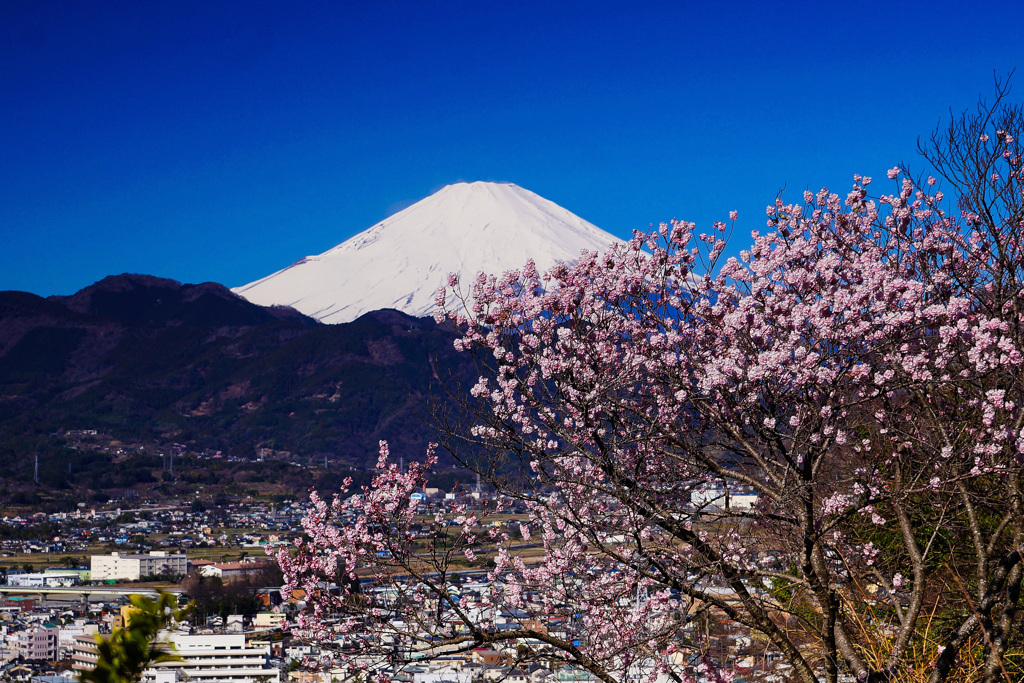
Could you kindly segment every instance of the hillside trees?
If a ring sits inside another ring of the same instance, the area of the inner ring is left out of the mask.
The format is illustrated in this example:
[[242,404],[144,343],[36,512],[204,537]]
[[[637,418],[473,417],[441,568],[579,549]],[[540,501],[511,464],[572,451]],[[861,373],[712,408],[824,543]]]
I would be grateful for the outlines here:
[[[882,182],[858,175],[850,193],[805,192],[800,204],[778,199],[767,208],[767,227],[738,258],[725,258],[725,222],[698,236],[694,225],[679,221],[541,276],[529,263],[522,271],[477,277],[464,301],[456,277],[437,296],[463,334],[457,347],[478,356],[482,375],[473,389],[476,423],[460,438],[489,457],[467,456],[467,463],[530,511],[517,530],[492,529],[486,542],[496,544],[491,586],[480,601],[462,598],[448,580],[458,558],[474,559],[481,537],[469,510],[437,515],[429,544],[413,544],[414,509],[408,497],[425,479],[431,460],[402,472],[382,456],[379,477],[355,499],[320,500],[304,524],[309,540],[280,558],[287,582],[310,591],[311,613],[303,623],[313,636],[348,650],[353,666],[384,668],[479,646],[509,644],[517,659],[572,663],[608,683],[642,675],[687,681],[701,668],[709,676],[726,675],[729,661],[699,624],[739,623],[785,659],[795,680],[833,682],[847,672],[862,680],[1000,680],[1019,675],[1021,578],[1024,525],[1021,466],[1024,456],[1024,200],[1021,193],[1021,107],[1007,104],[999,88],[995,104],[954,119],[921,147],[954,196],[947,201],[936,180],[893,167]],[[541,544],[540,560],[526,563],[516,548],[526,541]],[[381,592],[359,587],[357,569],[366,568]],[[347,615],[333,630],[321,618],[334,611]],[[737,504],[740,491],[757,492],[754,507]]]

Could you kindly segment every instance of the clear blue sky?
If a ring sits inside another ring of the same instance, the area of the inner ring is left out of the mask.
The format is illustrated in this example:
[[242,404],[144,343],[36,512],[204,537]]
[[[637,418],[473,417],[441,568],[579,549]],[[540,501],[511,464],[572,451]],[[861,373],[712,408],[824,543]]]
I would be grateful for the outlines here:
[[[109,274],[137,271],[187,282],[216,281],[236,287],[329,248],[448,183],[463,180],[498,180],[519,183],[618,236],[676,216],[706,226],[738,209],[737,250],[764,224],[764,208],[784,185],[795,200],[805,187],[846,189],[855,172],[883,178],[885,169],[902,161],[919,166],[915,145],[950,109],[966,109],[992,90],[993,71],[1004,74],[1024,62],[1024,10],[1014,2],[845,3],[753,2],[444,2],[78,1],[4,0],[0,10],[0,288],[66,295]],[[1024,99],[1024,70],[1016,76],[1014,99]]]

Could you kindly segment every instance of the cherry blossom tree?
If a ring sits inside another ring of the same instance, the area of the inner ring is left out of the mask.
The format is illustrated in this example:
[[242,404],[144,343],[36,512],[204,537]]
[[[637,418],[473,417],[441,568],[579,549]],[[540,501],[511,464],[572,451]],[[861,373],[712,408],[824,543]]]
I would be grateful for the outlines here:
[[[1022,670],[1011,654],[1022,652],[1019,612],[1024,524],[1021,472],[1024,452],[1024,206],[1021,164],[1022,109],[1005,103],[1006,89],[998,86],[996,103],[958,117],[921,147],[953,199],[947,201],[935,177],[914,178],[904,167],[891,168],[881,182],[857,175],[848,194],[806,191],[798,204],[779,198],[766,208],[767,225],[737,257],[726,257],[727,222],[704,234],[681,220],[541,275],[532,265],[499,276],[479,274],[465,293],[454,275],[437,295],[442,314],[460,333],[456,346],[477,356],[482,370],[468,400],[475,421],[467,431],[451,429],[443,443],[498,489],[498,509],[512,501],[526,510],[515,529],[479,527],[486,514],[459,503],[424,520],[410,495],[426,482],[433,456],[403,472],[382,454],[377,478],[357,496],[315,497],[301,546],[278,554],[289,585],[305,588],[311,605],[298,626],[319,641],[333,643],[353,669],[383,675],[402,664],[485,646],[503,648],[511,660],[575,665],[603,681],[729,679],[734,662],[712,634],[730,624],[755,636],[753,652],[780,656],[794,680],[833,682],[850,673],[859,680],[1011,680]],[[488,551],[489,584],[470,599],[452,576]]]

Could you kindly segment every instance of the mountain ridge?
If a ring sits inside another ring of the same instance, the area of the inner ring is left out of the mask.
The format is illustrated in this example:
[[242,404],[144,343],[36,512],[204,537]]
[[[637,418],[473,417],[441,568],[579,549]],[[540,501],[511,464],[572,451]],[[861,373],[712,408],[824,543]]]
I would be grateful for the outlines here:
[[0,481],[31,481],[31,455],[43,454],[42,465],[60,460],[54,480],[75,487],[79,454],[59,450],[55,436],[69,429],[98,430],[119,439],[182,444],[193,450],[216,450],[249,459],[261,448],[290,452],[310,460],[323,459],[356,469],[374,466],[378,441],[387,438],[396,457],[422,458],[427,444],[438,439],[428,418],[432,398],[446,395],[434,371],[459,383],[471,369],[452,347],[453,332],[433,321],[390,310],[371,312],[348,324],[326,325],[290,310],[260,308],[215,283],[189,285],[150,276],[124,275],[105,279],[70,296],[45,298],[23,292],[0,292]]

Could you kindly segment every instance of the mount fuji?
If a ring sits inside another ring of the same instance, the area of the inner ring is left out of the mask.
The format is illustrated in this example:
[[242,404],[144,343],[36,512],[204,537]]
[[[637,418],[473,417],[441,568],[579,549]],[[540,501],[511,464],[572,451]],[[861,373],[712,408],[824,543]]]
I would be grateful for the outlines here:
[[320,255],[309,256],[280,271],[232,290],[257,305],[288,305],[324,323],[346,323],[370,311],[393,308],[417,317],[431,314],[435,290],[445,283],[450,271],[466,279],[481,271],[496,274],[521,267],[532,257],[541,273],[559,262],[570,262],[578,258],[582,249],[601,252],[621,240],[537,194],[508,183],[475,182],[451,184]]

